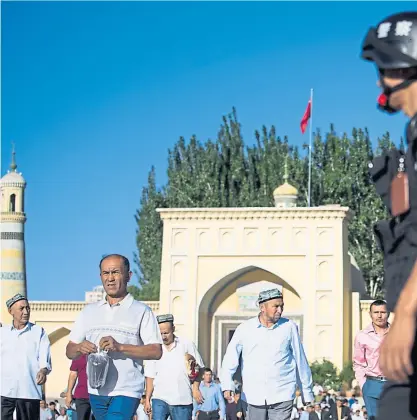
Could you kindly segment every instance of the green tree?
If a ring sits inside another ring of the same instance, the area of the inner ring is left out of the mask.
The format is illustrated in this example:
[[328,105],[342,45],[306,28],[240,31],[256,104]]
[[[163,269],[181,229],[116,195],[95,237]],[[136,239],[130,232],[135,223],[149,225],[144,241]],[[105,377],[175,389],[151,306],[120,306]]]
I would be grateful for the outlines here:
[[320,385],[329,389],[340,390],[341,382],[337,370],[336,366],[330,361],[325,359],[320,362],[317,361],[312,363],[310,366],[314,383],[318,383]]
[[353,380],[355,379],[355,376],[353,368],[353,362],[349,362],[344,365],[344,366],[342,370],[339,375],[339,380],[341,384],[345,384],[349,390],[351,388]]
[[[143,190],[140,209],[136,213],[138,251],[135,258],[138,269],[140,291],[134,288],[135,295],[158,300],[162,241],[162,223],[155,209],[159,207],[235,207],[243,206],[254,207],[273,206],[273,190],[283,182],[285,160],[288,162],[290,181],[299,191],[298,206],[306,206],[308,189],[308,145],[303,145],[302,151],[289,143],[288,138],[280,139],[273,125],[269,130],[265,125],[254,133],[255,141],[253,145],[245,146],[235,108],[231,113],[223,118],[216,141],[207,140],[204,144],[193,135],[188,143],[182,136],[168,152],[168,181],[161,191],[156,189],[154,168],[150,173],[147,186]],[[394,146],[388,132],[382,135],[374,151],[367,130],[354,128],[351,134],[338,135],[332,125],[326,134],[318,130],[314,135],[312,155],[312,205],[337,204],[349,207],[352,211],[353,217],[349,224],[349,250],[355,258],[365,279],[368,294],[375,298],[381,296],[383,289],[383,276],[382,255],[371,232],[375,223],[386,216],[386,211],[370,180],[367,163],[375,156]]]
[[162,222],[156,209],[165,207],[164,199],[162,193],[156,189],[155,174],[155,169],[152,167],[148,177],[148,186],[142,189],[141,206],[135,217],[137,224],[137,244],[138,252],[135,256],[134,260],[139,269],[135,271],[139,281],[139,288],[133,285],[129,287],[129,291],[136,299],[143,300],[158,300],[160,287],[160,266],[162,250]]

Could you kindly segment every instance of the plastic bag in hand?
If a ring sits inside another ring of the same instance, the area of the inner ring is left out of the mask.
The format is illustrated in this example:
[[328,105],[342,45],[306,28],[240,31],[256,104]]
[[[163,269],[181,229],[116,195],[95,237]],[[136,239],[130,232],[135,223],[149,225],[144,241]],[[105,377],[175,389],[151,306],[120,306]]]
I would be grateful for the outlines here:
[[110,359],[106,351],[101,351],[101,350],[97,353],[93,353],[89,354],[88,359],[88,378],[90,387],[94,389],[99,389],[105,384],[107,376],[109,365]]

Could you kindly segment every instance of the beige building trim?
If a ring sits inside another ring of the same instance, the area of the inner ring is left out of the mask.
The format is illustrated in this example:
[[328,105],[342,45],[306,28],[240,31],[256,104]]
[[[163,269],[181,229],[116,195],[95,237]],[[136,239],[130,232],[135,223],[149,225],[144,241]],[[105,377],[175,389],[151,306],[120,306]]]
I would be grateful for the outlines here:
[[342,207],[338,205],[330,205],[326,206],[316,207],[311,208],[303,207],[289,209],[267,208],[263,207],[231,208],[196,208],[156,209],[160,215],[162,220],[254,220],[267,219],[271,220],[284,219],[290,220],[299,219],[343,219],[348,218],[348,220],[352,217],[352,213],[348,207]]

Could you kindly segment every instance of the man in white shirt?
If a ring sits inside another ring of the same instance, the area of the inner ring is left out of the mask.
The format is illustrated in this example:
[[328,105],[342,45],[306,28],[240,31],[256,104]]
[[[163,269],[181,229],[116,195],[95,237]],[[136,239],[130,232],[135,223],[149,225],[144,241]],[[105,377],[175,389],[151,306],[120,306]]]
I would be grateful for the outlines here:
[[25,296],[17,294],[6,302],[9,312],[13,318],[12,325],[5,325],[1,327],[1,339],[0,343],[1,353],[1,418],[5,420],[12,420],[14,411],[16,410],[16,417],[21,420],[38,420],[40,416],[40,402],[42,398],[42,385],[46,383],[47,376],[51,370],[50,341],[44,329],[30,322],[30,306]]
[[316,382],[313,388],[313,393],[315,397],[320,396],[323,391],[323,387],[317,383]]
[[152,411],[152,420],[165,420],[170,416],[172,420],[191,420],[193,409],[193,392],[188,370],[186,361],[191,355],[200,369],[204,367],[203,361],[195,345],[192,341],[175,336],[174,318],[172,314],[165,314],[157,317],[158,322],[163,342],[163,353],[161,359],[147,362],[145,364],[146,390],[145,410],[149,415]]
[[229,399],[233,384],[233,376],[239,365],[239,359],[242,354],[242,374],[243,384],[248,404],[248,415],[251,420],[290,420],[298,380],[303,397],[306,404],[314,400],[312,389],[312,375],[301,341],[296,324],[291,320],[281,317],[284,306],[282,293],[277,289],[260,292],[258,300],[260,311],[259,315],[240,324],[237,328],[228,346],[223,360],[220,379],[225,398]]
[[71,331],[66,350],[67,357],[72,360],[76,359],[83,354],[96,353],[99,349],[107,352],[110,359],[106,381],[103,386],[97,389],[92,388],[89,383],[88,388],[92,410],[97,420],[106,420],[110,419],[131,420],[136,412],[141,397],[144,391],[143,360],[158,360],[162,356],[161,336],[155,316],[149,307],[141,302],[134,300],[127,290],[127,286],[132,274],[129,262],[126,257],[116,254],[104,256],[99,265],[102,283],[107,295],[102,301],[88,305],[82,310]]
[[46,402],[47,401],[41,400],[40,403],[40,420],[51,420],[55,419],[55,415],[54,414],[48,406]]

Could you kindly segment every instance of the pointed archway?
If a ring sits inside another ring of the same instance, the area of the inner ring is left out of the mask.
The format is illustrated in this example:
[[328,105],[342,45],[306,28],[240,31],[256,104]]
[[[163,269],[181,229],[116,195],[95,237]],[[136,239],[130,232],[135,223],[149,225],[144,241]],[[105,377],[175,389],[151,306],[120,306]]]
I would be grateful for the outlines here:
[[206,363],[218,371],[226,348],[235,330],[240,323],[252,317],[257,315],[258,311],[256,303],[256,299],[260,291],[277,286],[282,290],[286,304],[286,316],[296,318],[302,333],[303,317],[300,295],[291,285],[276,274],[259,266],[249,265],[236,270],[214,283],[204,295],[199,305],[198,318],[199,325],[198,346]]

